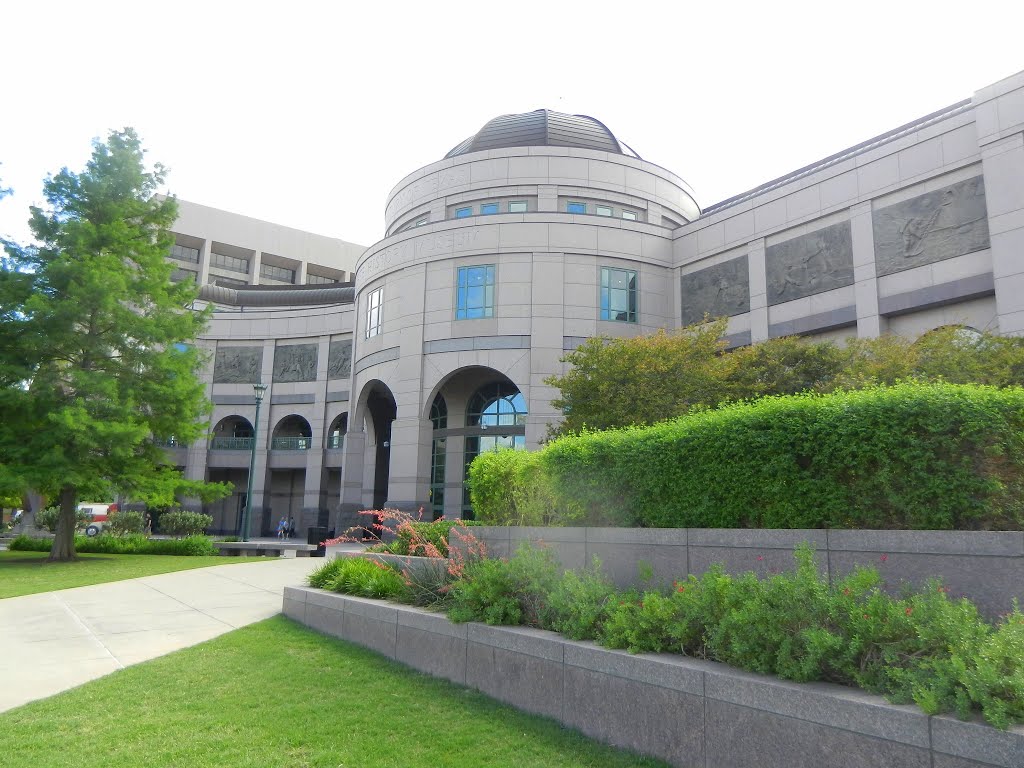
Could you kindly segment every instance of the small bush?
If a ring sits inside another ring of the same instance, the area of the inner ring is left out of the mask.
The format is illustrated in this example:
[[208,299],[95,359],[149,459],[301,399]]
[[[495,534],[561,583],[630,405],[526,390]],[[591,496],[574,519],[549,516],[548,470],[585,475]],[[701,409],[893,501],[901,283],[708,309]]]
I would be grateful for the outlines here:
[[8,542],[8,549],[14,551],[26,551],[47,552],[52,549],[53,540],[48,538],[41,538],[31,537],[25,534],[21,534]]
[[[60,508],[53,505],[37,512],[35,516],[36,526],[51,533],[56,533],[58,522],[60,515]],[[84,529],[87,525],[89,521],[89,517],[84,511],[76,510],[76,529]]]
[[591,566],[582,572],[569,571],[555,584],[548,597],[548,603],[544,616],[545,628],[562,633],[574,640],[593,640],[598,637],[600,629],[607,621],[610,610],[616,602],[617,592],[613,583],[602,573],[600,560],[595,556]]
[[145,526],[144,516],[141,512],[129,510],[120,510],[109,514],[107,524],[104,530],[114,535],[143,534]]
[[[490,525],[542,526],[551,524],[557,504],[550,482],[544,475],[538,453],[512,449],[482,453],[471,463],[468,475],[472,504],[479,522]],[[568,524],[573,517],[582,516],[582,511],[563,509],[558,522],[563,525]]]
[[[79,553],[170,555],[185,556],[201,556],[216,555],[217,551],[210,538],[203,536],[194,536],[173,540],[151,539],[139,534],[130,534],[123,536],[112,536],[105,533],[95,537],[75,536],[75,550]],[[23,534],[11,541],[9,548],[13,550],[48,552],[52,549],[52,539],[31,538]]]
[[511,560],[483,560],[467,565],[461,578],[452,585],[449,618],[455,622],[478,621],[496,625],[507,624],[521,624],[538,627],[543,626],[549,597],[557,582],[560,570],[549,550],[532,548],[524,543]]
[[181,510],[166,512],[160,515],[158,524],[161,533],[173,536],[188,536],[201,535],[213,522],[212,516],[205,514]]

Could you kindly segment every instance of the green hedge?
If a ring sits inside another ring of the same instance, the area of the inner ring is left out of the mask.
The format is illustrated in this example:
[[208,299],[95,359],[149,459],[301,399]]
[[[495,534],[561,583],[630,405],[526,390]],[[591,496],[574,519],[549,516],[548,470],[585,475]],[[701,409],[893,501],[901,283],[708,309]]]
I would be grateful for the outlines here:
[[[198,556],[215,555],[219,552],[213,545],[211,539],[205,536],[192,536],[180,539],[150,539],[143,535],[132,534],[124,536],[101,535],[95,537],[75,536],[75,552],[80,553],[172,555],[185,556]],[[37,538],[21,535],[12,540],[9,545],[10,550],[48,552],[52,547],[52,539]]]
[[[802,395],[762,399],[690,415],[650,427],[590,433],[558,439],[537,454],[542,471],[514,482],[546,482],[553,497],[555,518],[565,524],[743,528],[1021,529],[1024,525],[1024,390],[967,385],[906,383],[894,386],[824,395]],[[502,513],[486,506],[488,499],[501,498],[497,490],[486,487],[484,474],[470,472],[478,518]],[[509,479],[492,468],[488,476]],[[502,461],[501,452],[488,461]]]

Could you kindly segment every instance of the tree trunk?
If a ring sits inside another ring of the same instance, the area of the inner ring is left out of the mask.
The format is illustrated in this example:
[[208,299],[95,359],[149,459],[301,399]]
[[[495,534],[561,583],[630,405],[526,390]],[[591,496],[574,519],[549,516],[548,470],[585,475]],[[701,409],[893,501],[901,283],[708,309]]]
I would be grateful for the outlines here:
[[74,537],[76,526],[76,512],[77,490],[74,486],[65,486],[61,489],[60,498],[60,513],[56,532],[48,561],[68,561],[76,559],[74,547]]

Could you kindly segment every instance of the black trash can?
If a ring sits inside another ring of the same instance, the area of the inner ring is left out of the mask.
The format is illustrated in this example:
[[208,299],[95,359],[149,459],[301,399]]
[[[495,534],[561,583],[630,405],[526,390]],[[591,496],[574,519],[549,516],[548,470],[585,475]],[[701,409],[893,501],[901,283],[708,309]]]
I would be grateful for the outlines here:
[[317,550],[310,552],[310,556],[315,557],[326,557],[326,547],[323,543],[327,538],[327,528],[324,526],[312,526],[308,529],[307,538],[307,543],[317,545]]

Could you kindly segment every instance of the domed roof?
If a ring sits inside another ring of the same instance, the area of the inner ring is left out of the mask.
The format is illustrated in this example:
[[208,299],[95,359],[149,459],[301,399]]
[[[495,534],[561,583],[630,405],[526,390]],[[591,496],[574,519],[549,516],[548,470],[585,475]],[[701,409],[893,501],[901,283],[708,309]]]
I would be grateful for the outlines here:
[[446,154],[445,159],[473,152],[499,148],[526,146],[554,146],[583,148],[639,157],[628,145],[619,141],[603,123],[587,115],[572,115],[539,108],[533,112],[502,115],[489,121],[474,135],[463,141]]

